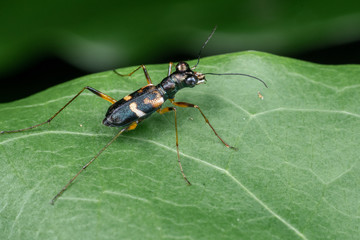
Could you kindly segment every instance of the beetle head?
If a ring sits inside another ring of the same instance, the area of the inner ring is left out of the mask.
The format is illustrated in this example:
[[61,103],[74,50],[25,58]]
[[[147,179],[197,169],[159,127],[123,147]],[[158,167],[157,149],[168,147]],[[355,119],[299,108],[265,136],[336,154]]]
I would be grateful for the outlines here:
[[193,86],[206,82],[205,75],[199,72],[196,72],[192,71],[188,64],[185,62],[179,62],[176,66],[176,70],[174,73],[179,81],[180,81],[182,86],[185,87],[195,87]]

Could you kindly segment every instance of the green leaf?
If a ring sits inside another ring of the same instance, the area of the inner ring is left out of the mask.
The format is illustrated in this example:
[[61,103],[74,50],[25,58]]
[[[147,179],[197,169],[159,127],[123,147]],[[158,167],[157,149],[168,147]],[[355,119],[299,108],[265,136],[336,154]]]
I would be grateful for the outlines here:
[[[203,72],[239,72],[253,75],[262,79],[269,85],[268,89],[254,79],[237,76],[207,76],[207,84],[183,90],[177,94],[176,100],[198,104],[219,134],[230,144],[239,147],[238,151],[227,149],[216,137],[196,109],[178,108],[179,143],[183,168],[193,186],[187,186],[180,173],[176,155],[173,112],[163,115],[156,114],[140,124],[136,130],[123,134],[84,172],[58,200],[54,206],[48,204],[52,198],[120,129],[104,127],[101,123],[109,103],[88,92],[81,95],[48,125],[21,133],[0,135],[1,186],[0,193],[0,239],[356,239],[359,235],[360,214],[359,123],[360,112],[359,105],[359,66],[324,66],[257,52],[243,52],[202,59],[197,70]],[[131,77],[122,78],[109,71],[77,79],[16,102],[0,105],[0,130],[11,130],[27,127],[46,120],[85,86],[90,86],[118,99],[147,84],[143,75],[139,71]],[[147,66],[154,83],[158,83],[167,73],[167,64]],[[132,71],[134,67],[118,70],[124,74]],[[258,92],[265,98],[259,99]]]

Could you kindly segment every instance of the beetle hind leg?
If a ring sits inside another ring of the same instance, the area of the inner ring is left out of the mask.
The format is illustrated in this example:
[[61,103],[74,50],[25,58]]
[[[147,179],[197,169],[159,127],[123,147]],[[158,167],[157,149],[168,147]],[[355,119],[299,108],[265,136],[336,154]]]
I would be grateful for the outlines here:
[[25,131],[36,128],[50,122],[61,112],[71,103],[82,93],[83,93],[85,89],[86,89],[105,100],[108,101],[113,104],[117,101],[116,100],[109,96],[91,87],[87,86],[80,91],[71,99],[59,110],[50,118],[46,121],[26,128],[14,130],[0,131],[0,134],[12,133],[16,133]]

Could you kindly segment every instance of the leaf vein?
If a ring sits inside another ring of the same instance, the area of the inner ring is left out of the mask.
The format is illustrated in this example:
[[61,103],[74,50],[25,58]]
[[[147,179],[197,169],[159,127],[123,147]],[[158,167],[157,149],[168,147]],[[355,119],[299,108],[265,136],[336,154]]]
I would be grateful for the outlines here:
[[136,200],[142,201],[148,203],[150,203],[150,201],[144,198],[143,198],[129,194],[119,192],[115,192],[107,190],[106,190],[102,193],[113,195],[129,198]]
[[[227,170],[213,164],[207,162],[198,158],[188,155],[184,153],[180,152],[181,155],[190,159],[194,160],[214,169],[225,174],[237,184],[242,189],[254,200],[267,211],[281,222],[298,236],[302,239],[306,240],[308,238],[298,230],[282,217],[279,215],[260,199],[244,185]],[[38,135],[49,134],[68,134],[88,136],[111,136],[111,134],[103,134],[85,133],[65,131],[43,131],[45,132],[35,133],[10,139],[0,142],[1,145],[18,139],[25,138]],[[145,139],[133,137],[124,136],[124,137],[154,144],[158,146],[166,149],[173,152],[177,151],[167,146],[152,140]],[[108,191],[104,191],[104,193],[122,196],[138,200],[149,203],[149,200],[139,197],[123,193],[114,192]]]
[[[306,240],[308,238],[283,218],[274,211],[261,200],[244,185],[228,171],[220,167],[207,162],[198,158],[180,152],[180,155],[194,160],[212,168],[221,172],[225,174],[229,177],[236,183],[254,200],[258,203],[273,216],[276,218],[297,235],[302,239]],[[167,149],[171,151],[176,152],[175,150],[155,141],[151,140],[141,139],[133,137],[128,137],[133,139],[137,139],[141,141],[145,141]]]
[[70,197],[62,197],[61,200],[65,200],[76,201],[80,201],[93,202],[97,203],[100,201],[97,199],[84,198]]
[[338,114],[349,115],[353,117],[360,118],[360,114],[358,114],[350,112],[343,110],[335,110],[317,109],[313,109],[291,108],[287,108],[279,107],[281,108],[272,109],[254,114],[251,115],[251,118],[255,118],[259,116],[269,114],[275,112],[283,112],[287,111],[300,112],[318,112],[323,113]]

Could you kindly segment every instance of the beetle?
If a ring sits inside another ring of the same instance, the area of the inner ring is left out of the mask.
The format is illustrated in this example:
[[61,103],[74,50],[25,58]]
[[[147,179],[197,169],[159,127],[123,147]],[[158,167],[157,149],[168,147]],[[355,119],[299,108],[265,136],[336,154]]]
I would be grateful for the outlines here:
[[[145,86],[124,97],[118,101],[111,97],[91,87],[87,86],[80,91],[48,120],[44,122],[22,129],[6,131],[0,131],[0,134],[21,132],[36,128],[50,122],[82,93],[86,90],[88,90],[96,95],[112,104],[108,109],[102,122],[105,126],[122,128],[90,161],[82,167],[78,173],[53,197],[50,203],[54,204],[57,199],[61,196],[77,177],[93,162],[98,158],[100,154],[118,138],[124,132],[136,129],[138,124],[156,112],[162,114],[169,112],[174,112],[175,121],[176,139],[177,158],[182,176],[188,185],[191,185],[184,172],[180,161],[179,146],[177,124],[176,107],[187,108],[194,108],[198,110],[214,133],[223,144],[228,148],[236,150],[236,148],[226,143],[218,134],[202,111],[199,106],[191,103],[175,101],[175,96],[177,92],[184,88],[192,88],[198,85],[205,83],[206,80],[205,75],[239,75],[253,78],[263,83],[267,87],[266,83],[262,80],[256,77],[247,74],[239,73],[202,73],[194,71],[200,61],[201,52],[216,30],[216,26],[205,42],[200,50],[196,64],[191,68],[188,63],[181,61],[175,67],[175,71],[172,72],[173,63],[169,62],[168,75],[158,84],[154,86],[145,65],[141,65],[129,74],[122,74],[114,70],[114,73],[122,77],[130,76],[140,69],[143,70],[147,83]],[[174,106],[161,108],[167,100]]]

